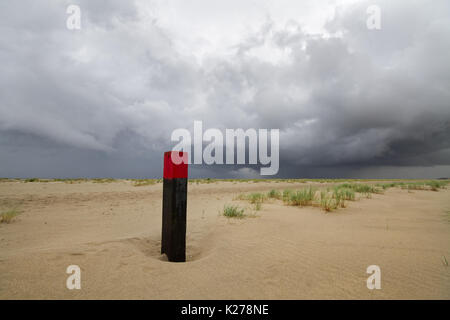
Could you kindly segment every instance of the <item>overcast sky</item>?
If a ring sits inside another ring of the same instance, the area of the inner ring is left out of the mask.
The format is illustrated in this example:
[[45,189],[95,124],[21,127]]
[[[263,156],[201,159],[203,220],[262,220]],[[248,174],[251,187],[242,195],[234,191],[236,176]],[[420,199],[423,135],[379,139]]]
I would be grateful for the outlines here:
[[[0,6],[0,177],[85,177],[156,178],[162,175],[162,153],[177,144],[170,140],[171,132],[178,127],[192,130],[194,120],[202,120],[204,128],[280,129],[280,177],[436,178],[450,175],[450,0],[419,1],[411,0],[361,1],[177,0],[136,1],[78,0],[67,1],[47,0],[2,0]],[[260,177],[258,168],[245,166],[207,166],[191,165],[190,177]],[[81,30],[70,30],[66,28],[67,8],[72,3],[81,8]],[[381,10],[381,30],[369,30],[366,25],[368,6],[376,4]]]

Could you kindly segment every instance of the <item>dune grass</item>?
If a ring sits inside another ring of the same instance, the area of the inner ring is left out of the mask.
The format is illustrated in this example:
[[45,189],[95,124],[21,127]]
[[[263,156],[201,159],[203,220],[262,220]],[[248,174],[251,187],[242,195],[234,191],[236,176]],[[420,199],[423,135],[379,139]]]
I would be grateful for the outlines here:
[[315,191],[316,190],[311,187],[310,187],[306,189],[302,189],[295,192],[290,193],[290,195],[287,202],[289,205],[298,206],[308,206],[312,205],[315,195]]
[[283,202],[287,203],[288,202],[292,192],[294,191],[289,189],[288,189],[284,189],[286,190],[283,190],[282,197]]
[[290,189],[284,189],[282,192],[273,188],[265,194],[260,193],[240,194],[233,199],[248,201],[255,205],[255,210],[259,210],[261,208],[261,204],[267,199],[278,200],[282,200],[285,205],[303,207],[311,206],[314,207],[319,207],[328,212],[332,211],[338,208],[346,208],[346,201],[356,201],[356,193],[353,189],[359,190],[363,192],[377,192],[374,188],[367,187],[366,185],[360,186],[344,184],[344,185],[335,186],[334,189],[326,188],[327,189],[310,186],[296,190]]
[[135,188],[136,187],[145,186],[154,185],[161,182],[163,180],[159,179],[136,179],[134,180],[133,180]]
[[274,189],[270,190],[267,194],[267,197],[271,199],[281,199],[282,197],[282,196],[281,192]]
[[5,223],[9,224],[10,223],[20,214],[20,211],[18,209],[14,208],[15,209],[10,209],[1,213],[0,216],[0,223]]
[[118,181],[117,179],[109,178],[96,178],[91,180],[93,181],[91,182],[96,183],[110,183]]
[[257,211],[261,210],[262,206],[262,204],[267,198],[266,194],[261,193],[252,193],[248,194],[239,194],[236,198],[235,196],[234,200],[238,200],[249,201],[253,206],[253,210]]
[[376,185],[357,183],[345,183],[339,185],[334,188],[339,189],[349,189],[362,194],[381,193],[381,191]]
[[354,201],[355,199],[355,191],[351,189],[345,188],[334,188],[333,193],[333,197],[336,199],[340,199],[350,201]]
[[[336,184],[340,187],[351,189],[354,191],[368,196],[373,193],[381,193],[389,188],[398,187],[408,190],[426,190],[437,191],[446,187],[450,181],[449,179],[427,180],[409,180],[393,179],[388,182],[384,182],[379,179],[302,179],[298,178],[292,179],[226,179],[204,178],[198,178],[196,179],[189,179],[187,183],[194,184],[207,184],[220,182],[245,183],[259,183],[263,182],[268,183],[305,183]],[[63,182],[71,184],[83,182],[106,183],[119,181],[122,179],[106,178],[74,178],[50,179],[34,178],[23,179],[0,178],[0,182],[17,181],[21,181],[26,183],[37,182]],[[160,179],[128,179],[132,181],[151,180],[162,180]],[[141,185],[148,185],[146,182]]]
[[244,211],[245,210],[238,207],[239,206],[229,205],[225,205],[223,211],[223,216],[227,217],[228,218],[236,218],[241,219],[245,217]]
[[375,186],[384,190],[388,190],[387,189],[395,187],[399,185],[399,183],[393,182],[391,183],[377,183]]
[[320,207],[327,212],[330,212],[338,208],[337,200],[329,196],[327,192],[321,191],[320,196]]
[[250,194],[249,194],[248,198],[250,202],[250,203],[254,204],[257,203],[261,203],[265,200],[266,196],[262,193],[252,193]]
[[[260,204],[266,199],[271,199],[282,200],[285,205],[298,206],[302,207],[307,206],[312,206],[319,207],[328,212],[341,208],[346,208],[346,201],[356,201],[357,195],[371,198],[373,194],[382,194],[385,190],[395,187],[399,187],[410,190],[428,190],[437,191],[445,187],[450,182],[446,180],[440,181],[433,180],[427,181],[412,181],[408,182],[400,181],[395,181],[387,183],[377,183],[375,184],[361,183],[361,181],[372,181],[370,180],[353,180],[349,179],[345,183],[341,183],[330,187],[320,187],[318,189],[311,186],[298,190],[286,189],[282,191],[273,189],[265,194],[258,193],[246,194],[240,194],[234,199],[250,201],[255,207],[260,208]],[[314,179],[308,181],[329,182],[342,182],[346,180]]]
[[80,183],[84,182],[88,182],[90,180],[86,178],[74,178],[72,179],[54,179],[53,181],[57,182],[61,182],[69,184]]
[[241,200],[248,201],[253,204],[257,202],[262,202],[266,199],[266,195],[265,195],[262,193],[252,193],[248,194],[242,193],[244,194],[240,194],[235,197],[234,200]]
[[188,182],[189,183],[193,184],[194,183],[198,185],[199,184],[208,184],[217,182],[222,181],[231,181],[228,179],[221,179],[223,180],[217,179],[208,178],[204,178],[202,179],[189,179]]
[[438,191],[445,188],[449,182],[448,180],[429,180],[429,181],[401,182],[379,183],[375,185],[384,190],[395,187],[399,187],[408,191],[413,190],[419,190]]

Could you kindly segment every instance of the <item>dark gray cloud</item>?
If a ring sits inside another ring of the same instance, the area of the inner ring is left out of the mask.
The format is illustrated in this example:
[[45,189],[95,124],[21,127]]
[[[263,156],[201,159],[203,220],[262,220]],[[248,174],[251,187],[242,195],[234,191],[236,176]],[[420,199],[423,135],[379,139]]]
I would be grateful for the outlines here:
[[[172,32],[160,25],[157,11],[145,11],[141,1],[11,1],[0,4],[0,169],[0,176],[22,177],[29,176],[66,177],[74,176],[155,177],[161,173],[161,153],[175,145],[170,140],[172,129],[191,128],[194,120],[203,120],[205,128],[280,128],[280,176],[383,177],[402,175],[406,177],[448,176],[450,165],[450,65],[447,60],[450,49],[450,3],[444,1],[376,1],[382,11],[382,29],[374,31],[366,28],[366,9],[372,2],[361,1],[356,4],[336,8],[336,14],[326,25],[327,36],[307,32],[295,18],[284,24],[279,24],[268,16],[256,30],[242,36],[228,54],[207,54],[200,62],[189,49],[179,46]],[[257,168],[237,166],[192,166],[192,176],[235,177],[254,176]],[[82,10],[82,30],[67,31],[65,10],[70,3],[79,4]]]

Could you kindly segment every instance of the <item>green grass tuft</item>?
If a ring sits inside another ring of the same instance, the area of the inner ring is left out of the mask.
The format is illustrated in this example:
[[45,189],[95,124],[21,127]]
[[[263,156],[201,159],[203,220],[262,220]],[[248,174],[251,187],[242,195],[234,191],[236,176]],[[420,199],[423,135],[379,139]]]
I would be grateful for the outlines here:
[[288,203],[291,195],[293,191],[288,189],[287,189],[285,190],[284,190],[282,194],[282,198],[285,203]]
[[229,205],[225,205],[223,211],[223,215],[228,218],[236,218],[241,219],[245,217],[244,210],[245,209],[241,209],[237,206]]
[[314,199],[315,191],[316,190],[311,187],[307,188],[309,189],[302,189],[296,192],[290,194],[288,201],[289,204],[295,206],[311,206]]
[[16,217],[21,213],[16,209],[10,209],[10,210],[3,212],[0,215],[0,223],[7,223],[7,224],[11,223],[14,219]]
[[281,199],[282,197],[281,192],[274,189],[272,189],[272,190],[268,192],[267,197],[273,199]]
[[353,189],[343,188],[335,188],[333,192],[333,197],[336,199],[340,199],[350,201],[354,201],[355,199],[355,191],[351,190]]
[[264,201],[265,199],[265,195],[261,193],[252,193],[248,196],[248,201],[249,199],[250,203],[254,204],[259,202],[260,203]]
[[324,209],[325,211],[330,212],[338,208],[338,206],[335,199],[331,198],[325,197],[320,200],[320,207]]

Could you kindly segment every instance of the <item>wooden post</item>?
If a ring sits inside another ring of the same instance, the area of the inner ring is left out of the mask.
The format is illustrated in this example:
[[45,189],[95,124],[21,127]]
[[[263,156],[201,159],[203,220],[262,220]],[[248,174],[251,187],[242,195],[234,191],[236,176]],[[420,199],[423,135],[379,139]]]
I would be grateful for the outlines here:
[[[186,246],[186,219],[187,197],[188,161],[188,155],[186,152],[173,151],[164,153],[163,195],[162,216],[162,227],[161,254],[166,254],[170,262],[186,262],[185,250]],[[177,161],[172,161],[176,158],[182,163],[177,164]]]

